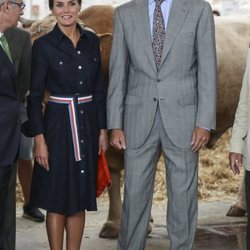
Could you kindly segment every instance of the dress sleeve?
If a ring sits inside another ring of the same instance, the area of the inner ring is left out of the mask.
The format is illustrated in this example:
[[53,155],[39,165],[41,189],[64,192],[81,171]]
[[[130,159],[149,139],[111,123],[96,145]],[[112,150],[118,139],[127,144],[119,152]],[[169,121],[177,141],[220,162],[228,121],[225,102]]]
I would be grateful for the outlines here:
[[42,102],[44,94],[45,88],[46,79],[48,71],[48,61],[46,57],[46,53],[44,51],[46,44],[44,41],[38,40],[34,42],[32,49],[31,72],[31,76],[30,93],[28,97],[28,105],[27,107],[28,119],[22,126],[22,130],[25,135],[32,137],[44,133],[43,109]]
[[104,83],[104,78],[103,78],[101,61],[100,48],[100,43],[98,38],[97,47],[97,53],[98,63],[98,67],[95,84],[94,89],[93,98],[97,108],[98,120],[100,130],[101,129],[106,129],[107,127],[106,107],[106,95]]

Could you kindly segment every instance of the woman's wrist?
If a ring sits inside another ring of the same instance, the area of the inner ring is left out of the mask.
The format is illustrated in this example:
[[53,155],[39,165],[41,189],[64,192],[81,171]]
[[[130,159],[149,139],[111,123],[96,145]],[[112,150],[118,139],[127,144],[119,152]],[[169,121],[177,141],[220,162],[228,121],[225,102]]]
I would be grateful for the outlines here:
[[35,138],[35,143],[40,143],[45,142],[45,139],[43,134],[38,134],[40,135],[36,135]]
[[101,129],[100,132],[100,134],[102,134],[106,135],[107,134],[107,130],[105,129]]

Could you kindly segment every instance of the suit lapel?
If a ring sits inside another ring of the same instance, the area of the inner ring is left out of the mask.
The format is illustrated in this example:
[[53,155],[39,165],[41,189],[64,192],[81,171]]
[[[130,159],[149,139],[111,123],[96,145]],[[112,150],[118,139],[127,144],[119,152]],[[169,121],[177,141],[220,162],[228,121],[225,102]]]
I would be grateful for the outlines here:
[[9,46],[12,60],[14,67],[16,72],[18,72],[18,61],[17,59],[19,55],[19,51],[17,47],[19,47],[18,44],[18,42],[13,42],[15,39],[14,35],[13,37],[13,32],[6,32],[5,35],[8,41]]
[[171,9],[168,23],[166,33],[163,50],[162,54],[161,67],[165,60],[173,43],[184,22],[188,12],[188,7],[185,3],[185,0],[173,0],[172,7]]
[[132,10],[134,22],[136,29],[141,41],[142,46],[146,55],[151,63],[151,65],[154,71],[157,72],[155,61],[152,48],[152,41],[150,28],[150,24],[148,10],[148,1],[146,0],[136,0],[135,3],[135,8]]
[[15,88],[17,87],[16,74],[15,69],[13,65],[10,61],[8,57],[2,47],[1,45],[0,48],[0,63],[2,60],[2,62],[10,72],[11,74],[12,80],[13,78],[13,83],[15,84]]

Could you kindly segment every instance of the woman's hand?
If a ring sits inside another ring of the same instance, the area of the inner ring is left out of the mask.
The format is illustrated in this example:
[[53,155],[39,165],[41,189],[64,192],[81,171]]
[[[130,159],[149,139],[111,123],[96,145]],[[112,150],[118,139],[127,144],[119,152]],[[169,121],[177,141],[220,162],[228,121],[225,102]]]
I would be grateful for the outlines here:
[[240,169],[242,165],[242,158],[243,158],[242,154],[231,152],[229,154],[229,159],[230,167],[235,175],[240,174]]
[[48,156],[48,151],[44,136],[45,135],[41,134],[36,136],[35,137],[35,158],[38,163],[45,169],[48,171],[49,171]]
[[105,153],[107,150],[109,146],[107,132],[107,130],[103,129],[100,130],[99,143],[99,147],[98,154],[102,153],[100,152],[103,151]]

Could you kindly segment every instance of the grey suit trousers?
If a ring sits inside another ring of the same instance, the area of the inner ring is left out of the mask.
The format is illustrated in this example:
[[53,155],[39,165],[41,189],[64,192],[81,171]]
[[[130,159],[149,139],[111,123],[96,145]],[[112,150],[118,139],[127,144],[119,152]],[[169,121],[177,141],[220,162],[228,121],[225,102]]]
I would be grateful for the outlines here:
[[157,163],[161,152],[163,152],[166,167],[167,191],[168,198],[167,215],[167,228],[170,240],[170,250],[188,250],[192,249],[197,223],[197,214],[198,210],[197,199],[198,171],[198,154],[191,151],[191,147],[187,148],[178,148],[172,143],[164,130],[160,113],[158,108],[152,129],[146,141],[140,148],[136,149],[127,148],[125,151],[125,189],[122,216],[121,229],[118,242],[118,250],[143,250],[145,246],[147,234],[147,228],[150,216]]

